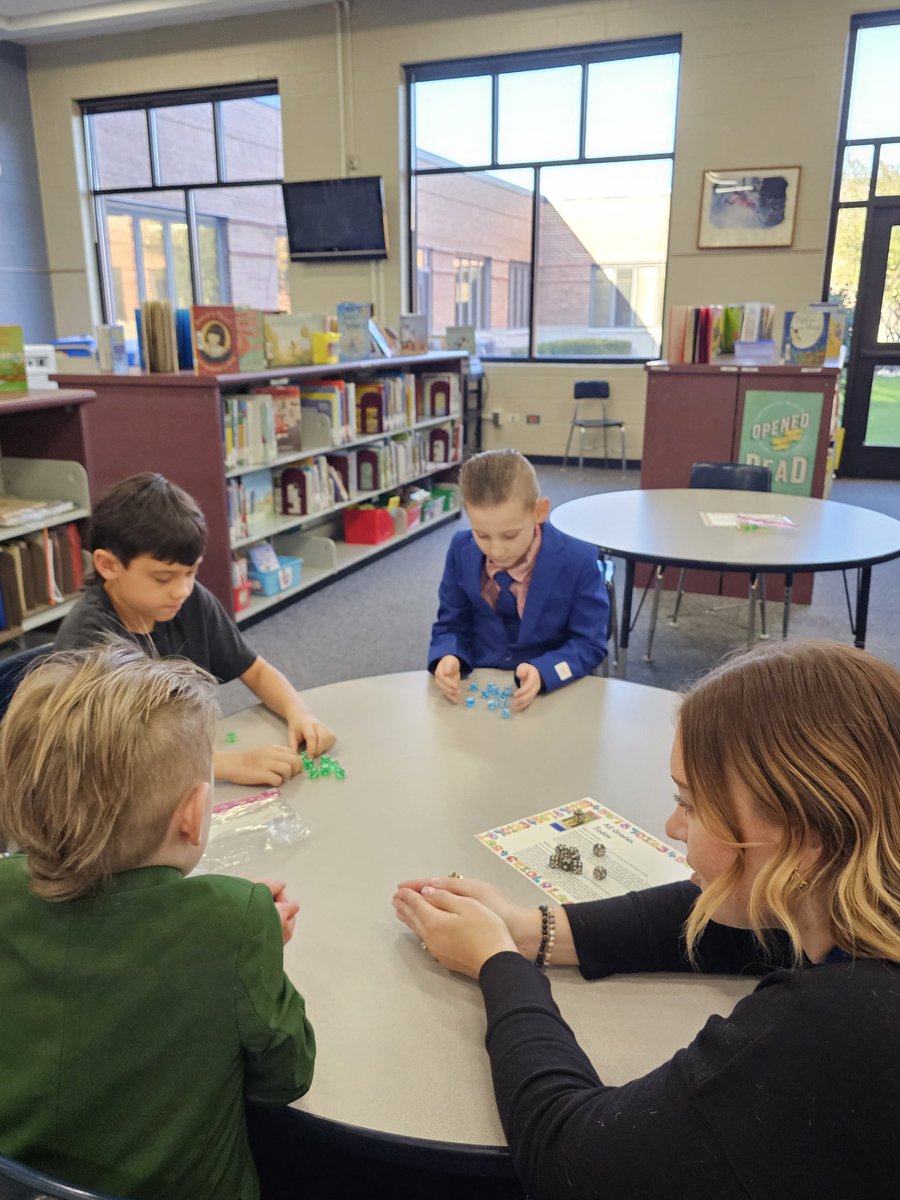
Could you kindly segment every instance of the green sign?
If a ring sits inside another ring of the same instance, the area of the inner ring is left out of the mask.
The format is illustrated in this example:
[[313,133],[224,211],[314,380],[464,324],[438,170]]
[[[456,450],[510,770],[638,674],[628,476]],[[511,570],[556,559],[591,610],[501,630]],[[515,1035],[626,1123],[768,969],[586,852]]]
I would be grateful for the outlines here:
[[767,466],[772,470],[772,492],[807,496],[811,494],[813,472],[821,419],[822,397],[819,393],[788,391],[766,391],[748,390],[745,396],[738,461],[747,464]]

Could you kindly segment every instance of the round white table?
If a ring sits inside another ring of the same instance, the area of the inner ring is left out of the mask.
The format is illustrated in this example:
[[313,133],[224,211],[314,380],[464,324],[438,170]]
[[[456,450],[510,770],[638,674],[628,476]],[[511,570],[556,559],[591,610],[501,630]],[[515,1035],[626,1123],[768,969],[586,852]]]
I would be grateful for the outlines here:
[[[438,966],[393,914],[391,899],[398,881],[454,871],[492,881],[526,904],[540,904],[540,890],[476,840],[477,833],[589,795],[661,838],[672,806],[668,761],[678,697],[664,690],[590,676],[536,701],[530,709],[505,721],[479,698],[476,710],[447,703],[424,671],[338,683],[304,692],[310,707],[340,735],[333,752],[346,770],[346,780],[296,778],[281,790],[312,831],[306,841],[240,866],[239,874],[283,878],[301,907],[294,938],[285,950],[286,969],[305,998],[319,1048],[312,1091],[295,1106],[318,1120],[413,1145],[426,1158],[430,1150],[507,1158],[483,1043],[485,1022],[478,985]],[[604,1080],[616,1085],[647,1072],[688,1043],[711,1012],[726,1013],[753,985],[743,980],[685,975],[621,977],[587,984],[572,967],[551,971],[554,995]],[[240,746],[283,737],[283,724],[258,706],[219,722],[218,749],[233,730]],[[220,784],[216,789],[217,803],[254,790]],[[497,671],[477,671],[476,680],[506,685],[512,678]]]
[[[866,508],[826,500],[775,493],[701,489],[642,489],[585,496],[562,504],[550,513],[553,526],[627,562],[620,626],[620,673],[624,674],[631,624],[635,563],[785,575],[783,637],[788,633],[793,576],[796,572],[859,568],[856,613],[852,626],[856,646],[864,648],[872,565],[900,557],[900,520]],[[703,513],[753,513],[787,515],[797,528],[780,530],[749,530],[704,524]]]

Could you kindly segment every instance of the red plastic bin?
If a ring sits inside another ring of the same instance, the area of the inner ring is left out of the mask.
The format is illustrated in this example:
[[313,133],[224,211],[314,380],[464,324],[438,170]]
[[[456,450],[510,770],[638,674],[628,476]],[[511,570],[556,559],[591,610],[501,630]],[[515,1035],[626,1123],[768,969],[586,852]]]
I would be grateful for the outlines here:
[[363,509],[345,508],[343,512],[345,542],[352,544],[376,544],[394,537],[395,528],[393,519],[389,511],[383,508]]

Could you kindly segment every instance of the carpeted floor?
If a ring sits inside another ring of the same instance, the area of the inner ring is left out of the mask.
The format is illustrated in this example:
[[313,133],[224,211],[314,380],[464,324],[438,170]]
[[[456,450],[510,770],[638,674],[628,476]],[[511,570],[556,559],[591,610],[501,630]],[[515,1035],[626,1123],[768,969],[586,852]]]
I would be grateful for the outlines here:
[[[454,521],[361,568],[358,572],[303,598],[245,631],[250,643],[259,653],[280,667],[300,690],[348,678],[423,669],[446,549],[460,523]],[[652,663],[643,662],[647,628],[647,606],[633,631],[628,666],[629,680],[677,690],[715,663],[723,654],[744,644],[747,602],[686,594],[677,628],[667,622],[674,596],[668,592],[662,600]],[[867,649],[900,667],[900,559],[873,568]],[[793,607],[791,636],[851,640],[841,573],[818,574],[811,605]],[[575,467],[539,466],[541,488],[554,505],[582,495],[639,486],[639,473],[587,467],[580,473]],[[900,518],[900,482],[838,480],[830,499],[873,509]],[[224,713],[232,712],[248,703],[251,695],[238,682],[220,690]],[[781,604],[769,604],[769,628],[780,634]],[[624,578],[624,564],[618,563],[617,578]]]

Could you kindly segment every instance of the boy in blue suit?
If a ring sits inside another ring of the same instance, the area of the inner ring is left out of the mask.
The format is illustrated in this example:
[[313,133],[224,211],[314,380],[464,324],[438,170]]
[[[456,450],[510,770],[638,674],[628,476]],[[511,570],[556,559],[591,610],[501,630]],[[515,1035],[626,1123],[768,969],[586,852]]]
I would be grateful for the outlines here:
[[428,657],[429,667],[441,692],[454,704],[459,701],[461,676],[480,666],[514,670],[518,683],[511,705],[517,712],[526,709],[541,691],[549,692],[591,672],[606,655],[609,604],[594,548],[547,525],[550,501],[541,497],[533,466],[516,450],[500,449],[477,454],[463,465],[460,475],[461,495],[472,529],[455,534],[448,551]]

